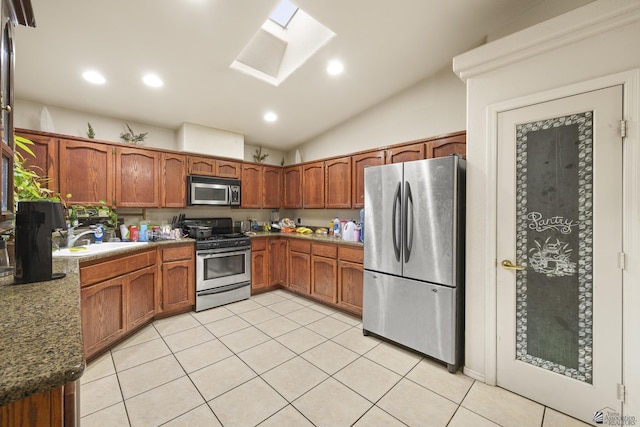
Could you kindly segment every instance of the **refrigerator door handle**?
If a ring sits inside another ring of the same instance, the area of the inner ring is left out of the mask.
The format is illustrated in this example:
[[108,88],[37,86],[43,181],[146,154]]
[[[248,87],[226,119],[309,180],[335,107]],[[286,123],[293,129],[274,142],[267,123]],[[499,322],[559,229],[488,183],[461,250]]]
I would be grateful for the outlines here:
[[411,255],[411,251],[413,243],[414,226],[415,220],[414,221],[413,202],[411,188],[409,182],[405,182],[404,221],[405,226],[404,245],[404,261],[405,263],[409,261]]
[[400,253],[401,249],[399,241],[399,234],[400,230],[398,230],[396,218],[397,212],[401,207],[401,184],[400,181],[397,185],[395,193],[393,200],[392,217],[392,233],[393,247],[396,261],[401,261]]

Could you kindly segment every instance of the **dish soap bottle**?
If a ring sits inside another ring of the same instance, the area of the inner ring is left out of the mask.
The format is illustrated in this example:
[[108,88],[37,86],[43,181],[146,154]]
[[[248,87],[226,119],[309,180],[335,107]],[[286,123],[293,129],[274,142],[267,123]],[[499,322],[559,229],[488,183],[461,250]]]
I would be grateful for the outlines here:
[[337,216],[334,220],[333,228],[334,230],[334,238],[339,238],[341,233],[340,228],[340,220]]

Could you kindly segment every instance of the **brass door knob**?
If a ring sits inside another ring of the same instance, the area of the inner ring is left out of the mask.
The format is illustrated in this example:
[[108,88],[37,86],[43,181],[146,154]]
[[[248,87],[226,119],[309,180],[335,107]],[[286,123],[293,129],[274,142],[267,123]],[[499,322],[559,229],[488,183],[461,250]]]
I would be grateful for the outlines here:
[[523,270],[526,268],[523,266],[513,264],[510,260],[506,260],[506,259],[501,262],[501,265],[504,269],[509,270]]

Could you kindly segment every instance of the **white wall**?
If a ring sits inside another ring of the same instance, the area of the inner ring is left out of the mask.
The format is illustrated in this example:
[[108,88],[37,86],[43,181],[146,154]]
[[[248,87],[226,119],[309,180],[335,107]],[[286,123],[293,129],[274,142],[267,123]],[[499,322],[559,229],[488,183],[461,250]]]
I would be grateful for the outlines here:
[[[481,47],[455,58],[454,67],[467,81],[467,139],[473,142],[467,146],[467,212],[471,213],[467,217],[465,372],[477,378],[492,381],[495,377],[495,360],[491,360],[492,349],[487,347],[495,346],[495,337],[486,335],[496,314],[489,309],[493,299],[491,278],[496,267],[495,240],[495,227],[490,216],[495,214],[495,185],[492,167],[495,163],[495,141],[492,137],[491,120],[488,113],[490,106],[525,96],[640,68],[640,3],[632,0],[599,0],[561,16]],[[638,204],[638,165],[640,161],[640,150],[636,149],[638,130],[638,93],[633,93],[625,100],[627,113],[631,110],[634,115],[626,117],[630,122],[629,136],[625,142],[625,177],[628,187],[625,191],[625,231],[627,262],[625,292],[625,322],[636,333],[628,332],[625,343],[625,379],[635,378],[635,388],[628,387],[628,401],[639,411],[640,401],[638,383],[640,377],[637,327],[640,322],[637,307],[640,302],[640,292],[635,285],[639,282],[638,224],[640,216]],[[637,416],[639,412],[627,413]]]
[[[323,134],[297,147],[303,160],[307,161],[369,149],[457,131],[464,130],[466,117],[465,109],[466,101],[465,85],[455,75],[448,66],[437,73]],[[287,157],[288,164],[293,163],[294,149]]]
[[119,142],[123,142],[120,138],[121,133],[128,132],[124,123],[128,123],[136,134],[148,132],[144,145],[163,149],[177,150],[176,141],[173,129],[163,128],[121,119],[107,117],[51,106],[46,106],[53,125],[53,129],[43,127],[41,118],[44,105],[40,103],[19,99],[15,99],[15,107],[14,126],[21,128],[46,131],[72,136],[87,137],[87,122],[90,122],[96,135],[96,140]]

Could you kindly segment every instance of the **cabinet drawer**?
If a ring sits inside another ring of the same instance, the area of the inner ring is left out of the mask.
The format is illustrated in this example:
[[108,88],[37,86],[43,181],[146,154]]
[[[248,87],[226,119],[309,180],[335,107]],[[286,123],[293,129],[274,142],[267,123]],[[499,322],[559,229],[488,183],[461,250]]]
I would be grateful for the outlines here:
[[311,251],[311,243],[307,241],[304,241],[296,239],[290,239],[290,250],[292,251],[305,253],[309,254]]
[[80,270],[81,286],[85,286],[100,282],[129,273],[148,266],[154,265],[156,261],[156,251],[152,250],[135,254],[121,258],[120,257],[107,261],[85,266],[81,266]]
[[261,238],[259,239],[251,239],[251,250],[253,251],[266,250],[267,239],[265,238]]
[[363,248],[354,247],[338,246],[338,258],[341,260],[348,261],[356,263],[363,263]]
[[312,251],[313,255],[316,255],[331,258],[336,258],[337,254],[337,245],[319,244],[314,243],[312,246]]
[[190,259],[194,256],[194,245],[186,245],[188,246],[171,247],[162,249],[162,261],[166,262]]

